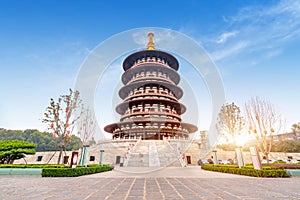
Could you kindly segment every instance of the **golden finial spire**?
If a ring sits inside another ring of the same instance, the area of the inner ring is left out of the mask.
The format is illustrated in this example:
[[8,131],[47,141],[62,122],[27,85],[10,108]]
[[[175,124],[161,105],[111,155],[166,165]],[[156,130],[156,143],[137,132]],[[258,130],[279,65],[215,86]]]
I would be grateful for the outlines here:
[[153,41],[154,33],[151,32],[149,33],[148,34],[149,41],[147,45],[147,50],[154,50],[155,49],[155,45]]

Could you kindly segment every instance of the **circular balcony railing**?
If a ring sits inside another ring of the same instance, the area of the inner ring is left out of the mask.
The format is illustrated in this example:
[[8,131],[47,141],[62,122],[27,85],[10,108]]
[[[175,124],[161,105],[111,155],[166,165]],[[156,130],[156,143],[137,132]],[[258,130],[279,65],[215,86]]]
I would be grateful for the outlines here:
[[[171,113],[173,112],[168,112],[150,111],[138,111],[136,112],[132,112],[122,115],[120,121],[125,121],[126,118],[128,118],[128,122],[130,120],[134,121],[134,119],[143,118],[151,118],[152,115],[152,118],[162,118],[162,120],[167,118],[169,116],[175,118],[179,121],[181,121],[181,116],[179,114]],[[137,115],[141,115],[141,117],[130,118],[130,117],[135,116],[139,116]],[[155,117],[155,115],[157,116],[159,117]]]
[[131,100],[131,99],[140,97],[155,96],[159,98],[160,97],[171,98],[169,99],[177,101],[177,98],[175,96],[171,95],[164,91],[159,91],[155,92],[154,90],[149,90],[148,92],[144,92],[138,91],[132,94],[128,94],[130,95],[128,96],[123,100],[126,101]]

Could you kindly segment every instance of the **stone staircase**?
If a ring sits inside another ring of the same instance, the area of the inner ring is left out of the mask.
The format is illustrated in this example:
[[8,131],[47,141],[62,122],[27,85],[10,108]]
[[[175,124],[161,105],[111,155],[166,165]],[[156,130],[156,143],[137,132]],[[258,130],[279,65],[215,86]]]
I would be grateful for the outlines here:
[[181,167],[182,165],[179,159],[180,156],[179,156],[177,152],[173,150],[171,146],[169,145],[167,141],[156,141],[157,148],[160,162],[160,166],[163,167],[172,166]]
[[156,141],[149,141],[149,167],[160,167],[160,166],[159,151],[158,153],[157,148]]
[[129,156],[128,154],[128,161],[126,166],[131,167],[148,167],[149,165],[149,141],[145,141],[143,140],[138,143],[135,148],[132,152],[131,151]]
[[128,155],[128,160],[125,166],[132,167],[157,167],[176,166],[178,167],[183,166],[179,159],[179,157],[169,144],[165,141],[159,140],[142,140],[138,142],[133,151],[130,152],[130,155]]

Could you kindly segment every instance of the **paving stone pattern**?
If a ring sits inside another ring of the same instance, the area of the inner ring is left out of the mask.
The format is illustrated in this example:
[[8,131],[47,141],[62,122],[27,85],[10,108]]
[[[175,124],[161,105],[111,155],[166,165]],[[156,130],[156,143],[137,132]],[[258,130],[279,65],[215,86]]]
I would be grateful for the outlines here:
[[[257,178],[210,172],[195,168],[167,168],[149,173],[145,174],[124,173],[116,170],[111,172],[73,178],[43,178],[37,175],[27,176],[17,175],[19,176],[0,176],[0,200],[13,199],[36,200],[45,199],[49,200],[66,199],[72,199],[79,200],[86,199],[90,200],[109,199],[113,200],[124,199],[131,200],[148,199],[152,200],[169,199],[226,199],[230,200],[241,199],[249,200],[260,199],[300,199],[300,178]],[[172,171],[168,173],[164,172]]]

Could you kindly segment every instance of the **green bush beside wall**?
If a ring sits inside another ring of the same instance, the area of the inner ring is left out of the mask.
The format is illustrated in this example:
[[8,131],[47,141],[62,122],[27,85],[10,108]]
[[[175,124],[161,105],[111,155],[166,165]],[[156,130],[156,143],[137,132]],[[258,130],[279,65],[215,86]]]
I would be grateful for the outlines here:
[[87,167],[81,166],[74,168],[43,168],[42,175],[42,177],[74,177],[91,174],[103,172],[112,170],[113,168],[112,166],[108,165],[93,165],[89,166],[89,164]]
[[225,173],[229,173],[233,174],[250,176],[259,177],[290,177],[290,175],[283,169],[281,169],[277,167],[273,167],[267,166],[269,167],[263,167],[263,170],[257,170],[252,167],[254,166],[247,166],[240,168],[237,167],[239,166],[235,166],[217,165],[216,166],[209,164],[205,164],[207,165],[203,165],[201,168],[205,170],[215,171]]

